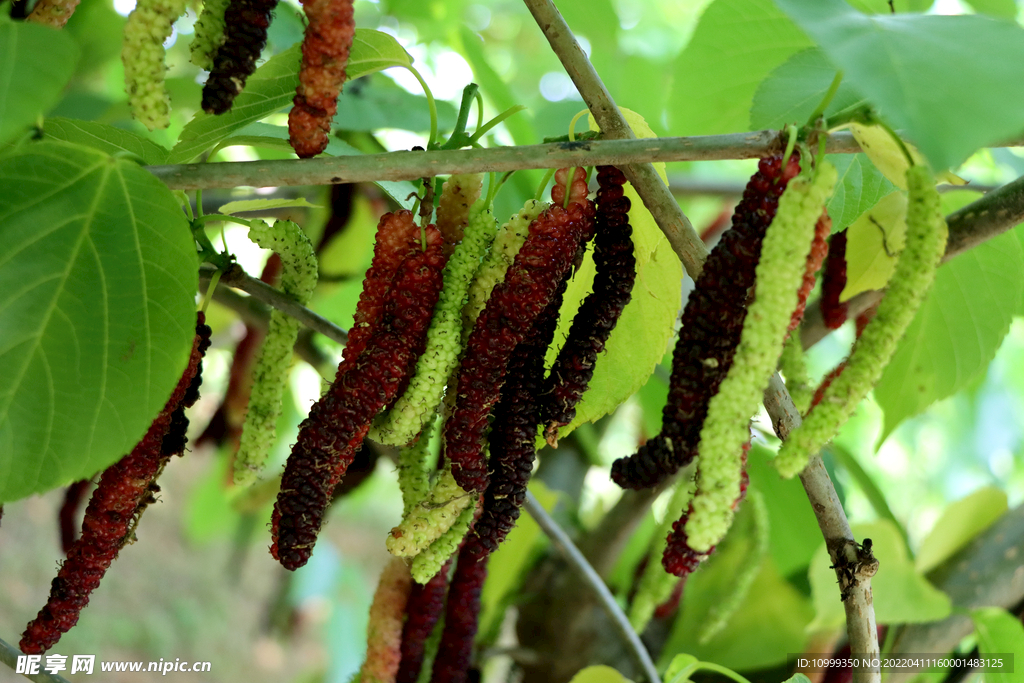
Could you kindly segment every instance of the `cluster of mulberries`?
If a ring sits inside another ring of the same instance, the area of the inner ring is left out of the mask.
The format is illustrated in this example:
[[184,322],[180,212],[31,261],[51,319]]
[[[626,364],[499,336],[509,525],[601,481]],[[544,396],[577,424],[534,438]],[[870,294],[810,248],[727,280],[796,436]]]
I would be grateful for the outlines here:
[[[375,415],[396,397],[422,349],[426,333],[441,286],[441,274],[445,264],[441,236],[433,225],[426,227],[427,247],[425,251],[414,250],[397,268],[392,282],[382,285],[368,276],[364,292],[379,285],[387,299],[375,326],[372,313],[363,322],[373,333],[357,342],[364,346],[358,356],[351,352],[352,338],[335,380],[328,392],[316,402],[303,422],[286,466],[272,518],[272,555],[288,569],[296,569],[308,561],[334,489],[347,469],[367,432]],[[368,295],[360,304],[375,299]]]
[[194,343],[187,367],[164,407],[141,440],[131,452],[104,472],[86,510],[80,538],[73,543],[52,585],[48,601],[33,621],[29,623],[19,645],[25,654],[40,654],[53,646],[61,636],[76,624],[82,610],[120,550],[130,539],[141,512],[152,499],[155,478],[171,455],[180,454],[185,447],[184,432],[188,424],[182,413],[198,399],[198,389],[201,382],[201,361],[210,342],[210,328],[206,326],[203,314],[199,312]]
[[549,443],[556,443],[558,428],[570,423],[575,416],[575,407],[586,390],[593,375],[597,355],[602,351],[624,308],[629,303],[636,274],[636,266],[628,214],[631,202],[623,193],[625,177],[620,170],[612,166],[598,167],[599,188],[596,200],[596,224],[593,256],[596,267],[593,289],[583,302],[574,318],[567,338],[561,349],[543,389],[544,400],[542,421],[546,426],[545,434]]
[[530,224],[529,234],[502,282],[494,288],[468,339],[458,380],[456,405],[445,427],[446,452],[456,481],[464,490],[479,492],[486,490],[488,480],[487,465],[482,455],[483,444],[488,425],[487,418],[499,397],[509,358],[516,346],[522,343],[537,317],[547,306],[575,258],[582,239],[592,231],[593,209],[583,194],[583,201],[571,201],[567,209],[553,204]]
[[611,478],[623,488],[640,489],[653,486],[693,460],[709,402],[728,373],[743,328],[749,292],[755,281],[755,271],[765,233],[776,213],[779,199],[790,181],[799,171],[798,159],[793,154],[784,170],[780,155],[762,159],[757,172],[750,180],[734,215],[732,228],[726,232],[708,258],[682,315],[682,325],[674,352],[668,400],[663,412],[662,434],[647,441],[636,454],[614,461]]
[[518,518],[534,463],[537,429],[540,422],[540,394],[544,380],[544,359],[557,327],[559,310],[568,280],[564,279],[546,309],[539,315],[526,339],[516,347],[508,363],[508,379],[502,388],[499,401],[495,408],[489,441],[491,481],[483,497],[482,514],[473,529],[488,552],[493,552],[513,528]]
[[844,230],[832,236],[830,241],[827,261],[825,267],[822,280],[822,292],[820,302],[820,306],[825,326],[829,329],[837,329],[843,325],[847,318],[848,302],[840,302],[840,296],[847,284],[847,267],[846,258],[847,232]]
[[211,72],[202,92],[202,109],[210,114],[221,114],[230,110],[234,100],[244,87],[246,80],[255,71],[256,63],[267,41],[267,33],[277,0],[231,0],[224,13],[224,40],[214,54]]
[[346,79],[346,68],[355,32],[352,0],[304,0],[302,3],[308,22],[302,47],[302,60],[298,85],[293,108],[289,115],[289,136],[291,145],[300,158],[308,158],[323,152],[327,148],[331,122],[337,111],[337,98]]

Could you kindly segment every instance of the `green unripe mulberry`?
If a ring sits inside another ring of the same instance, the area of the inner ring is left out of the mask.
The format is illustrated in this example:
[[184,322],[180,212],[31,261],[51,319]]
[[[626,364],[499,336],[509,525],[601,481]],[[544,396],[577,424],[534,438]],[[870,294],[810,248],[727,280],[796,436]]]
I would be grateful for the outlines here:
[[454,525],[465,508],[469,506],[475,497],[461,488],[455,481],[449,466],[440,475],[427,497],[420,501],[404,518],[399,526],[393,528],[386,542],[387,549],[394,555],[401,557],[413,557],[439,538]]
[[[254,365],[252,389],[234,466],[234,482],[240,485],[251,483],[263,467],[270,449],[276,438],[276,425],[282,411],[282,399],[300,323],[275,309],[271,316],[267,334]],[[263,221],[254,221],[249,233],[250,238],[261,247],[272,250],[280,255],[282,262],[280,289],[303,305],[308,301],[317,282],[317,262],[312,244],[298,225],[289,221],[277,221],[272,228]]]
[[697,490],[685,529],[690,547],[697,552],[705,552],[722,539],[732,522],[734,502],[739,498],[742,469],[740,453],[750,437],[749,419],[757,412],[764,390],[781,354],[791,316],[797,304],[797,293],[802,281],[815,227],[825,202],[835,184],[837,173],[831,164],[824,162],[818,168],[813,179],[799,177],[792,179],[779,201],[777,214],[766,232],[756,273],[754,301],[750,304],[733,363],[717,394],[711,399],[700,436]]
[[530,224],[548,207],[547,203],[529,199],[516,216],[502,226],[498,232],[488,253],[468,291],[468,300],[463,310],[463,336],[467,337],[477,318],[484,308],[494,287],[504,279],[505,275],[528,236]]
[[417,583],[425,584],[435,576],[458,549],[460,544],[467,533],[476,513],[477,505],[474,499],[459,515],[455,522],[451,527],[413,558],[411,566],[412,577]]
[[415,506],[428,496],[430,489],[430,474],[434,470],[437,459],[437,454],[431,452],[430,445],[433,438],[437,431],[438,422],[434,421],[420,436],[416,442],[401,449],[398,462],[399,474],[399,485],[403,499],[403,516],[408,516]]
[[458,357],[462,349],[461,314],[470,286],[481,264],[481,259],[494,239],[496,223],[486,201],[478,201],[471,207],[463,238],[450,257],[444,271],[442,289],[428,330],[425,348],[418,360],[415,373],[403,394],[386,414],[377,419],[370,431],[369,437],[384,444],[395,445],[406,444],[416,437],[441,401],[446,383],[457,363]]
[[934,281],[935,271],[944,252],[948,233],[934,179],[927,167],[915,166],[907,170],[908,202],[905,245],[876,314],[856,342],[844,370],[830,384],[819,403],[811,409],[801,424],[782,445],[775,463],[782,477],[792,477],[803,469],[812,455],[817,453],[838,431],[862,400],[878,381]]
[[166,72],[164,42],[171,36],[173,23],[185,12],[185,0],[140,0],[126,21],[122,54],[124,64],[126,89],[133,116],[150,130],[165,128],[169,125],[170,97],[164,85]]
[[201,68],[211,72],[213,66],[213,56],[224,41],[225,22],[224,15],[230,0],[205,0],[202,12],[195,25],[194,32],[194,37],[190,45],[191,62]]

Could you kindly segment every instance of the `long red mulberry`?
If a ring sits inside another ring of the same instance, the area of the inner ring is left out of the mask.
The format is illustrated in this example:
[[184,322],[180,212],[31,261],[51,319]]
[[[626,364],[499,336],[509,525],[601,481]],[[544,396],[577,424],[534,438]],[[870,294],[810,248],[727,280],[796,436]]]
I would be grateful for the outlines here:
[[367,432],[374,416],[396,396],[404,379],[408,376],[419,352],[440,290],[444,259],[440,234],[433,226],[427,226],[427,251],[418,251],[404,261],[398,269],[377,332],[367,339],[364,351],[350,364],[348,358],[342,362],[333,386],[313,407],[301,425],[298,437],[287,463],[272,518],[272,555],[288,569],[296,569],[308,561],[333,491],[348,467]]
[[847,283],[847,265],[845,257],[848,233],[844,230],[833,235],[830,240],[828,256],[823,276],[820,305],[825,325],[828,329],[838,329],[846,322],[848,304],[844,302],[840,303],[840,296]]
[[788,330],[791,332],[799,326],[802,320],[806,306],[807,299],[814,286],[817,272],[819,271],[828,252],[828,246],[827,239],[831,231],[832,221],[825,210],[815,226],[815,232],[802,283],[798,293],[798,301],[797,306],[792,315]]
[[431,683],[465,683],[471,662],[474,638],[477,632],[481,593],[487,574],[488,553],[475,535],[470,534],[458,557],[458,561],[449,591],[445,615],[445,622],[441,640],[435,660],[431,679]]
[[396,683],[415,683],[418,679],[424,660],[427,641],[433,631],[443,612],[451,564],[450,558],[437,574],[425,584],[414,583],[407,604],[407,617],[403,628],[401,647],[401,662],[395,679]]
[[224,14],[224,41],[214,55],[213,67],[202,92],[202,109],[210,114],[221,114],[231,109],[233,101],[243,88],[247,79],[256,70],[256,62],[266,44],[268,29],[277,0],[231,0]]
[[647,441],[636,454],[614,461],[611,478],[623,488],[640,489],[653,486],[691,461],[695,455],[708,404],[727,374],[742,332],[749,290],[754,284],[756,267],[765,233],[776,213],[779,199],[789,182],[800,170],[795,153],[783,172],[780,155],[762,159],[758,170],[750,180],[734,215],[732,228],[726,232],[708,258],[682,315],[682,326],[674,352],[668,400],[663,411],[663,428],[660,435]]
[[531,223],[528,236],[503,281],[494,290],[469,337],[459,376],[455,409],[445,426],[446,454],[451,463],[456,482],[465,490],[480,492],[486,489],[488,477],[482,451],[488,416],[498,399],[509,357],[516,346],[522,342],[539,314],[547,305],[575,258],[582,237],[591,231],[593,210],[589,203],[572,201],[567,210],[555,203]]
[[623,309],[629,303],[636,274],[636,265],[628,215],[630,200],[622,194],[626,178],[615,166],[598,167],[599,189],[596,202],[596,227],[594,259],[596,270],[592,291],[582,303],[574,319],[567,338],[553,366],[543,391],[544,403],[543,423],[547,425],[545,434],[549,443],[556,442],[558,428],[570,423],[575,416],[575,407],[586,390],[593,375],[597,355],[601,352]]
[[355,32],[352,0],[304,0],[302,3],[308,22],[302,47],[302,60],[294,106],[289,115],[289,136],[291,145],[300,158],[310,158],[325,151],[329,140],[330,124],[337,111],[337,98],[346,78],[346,68]]
[[[188,365],[166,404],[132,452],[104,471],[88,505],[83,522],[81,536],[73,545],[52,584],[48,601],[33,621],[29,623],[20,643],[21,651],[27,654],[38,654],[46,651],[77,623],[82,609],[88,604],[91,592],[97,588],[106,571],[130,536],[139,515],[148,502],[154,479],[168,459],[167,448],[181,440],[176,437],[167,442],[174,414],[189,401],[197,397],[201,359],[209,343],[210,330],[201,311],[198,315],[197,331]],[[180,430],[180,418],[174,428]]]

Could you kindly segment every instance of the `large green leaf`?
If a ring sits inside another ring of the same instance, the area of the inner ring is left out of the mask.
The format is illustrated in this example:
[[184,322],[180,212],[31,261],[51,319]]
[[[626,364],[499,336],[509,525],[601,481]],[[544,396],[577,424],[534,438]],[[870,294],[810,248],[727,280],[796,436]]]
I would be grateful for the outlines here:
[[937,170],[955,166],[980,147],[1002,141],[1024,130],[1024,30],[1016,24],[981,16],[889,15],[864,15],[840,0],[777,0],[778,5],[814,39],[853,87],[878,108],[883,118],[893,127],[904,131]]
[[165,148],[142,136],[126,130],[100,123],[59,117],[47,118],[44,125],[44,135],[46,139],[58,140],[87,146],[113,155],[122,152],[133,154],[149,165],[158,165],[166,163],[169,151]]
[[626,679],[620,672],[613,668],[605,665],[593,665],[585,668],[576,673],[570,681],[570,683],[631,683],[630,679]]
[[36,121],[37,117],[56,104],[75,71],[79,50],[69,35],[46,26],[25,22],[14,23],[3,17],[0,21],[0,143],[5,142]]
[[[245,90],[236,98],[230,111],[220,115],[210,115],[201,111],[186,125],[168,159],[168,163],[187,163],[235,131],[270,114],[275,112],[291,103],[297,86],[301,47],[296,45],[270,59],[247,80]],[[391,35],[367,29],[357,29],[346,69],[349,81],[394,66],[411,66],[412,59]]]
[[[1007,610],[995,607],[971,610],[971,617],[974,622],[978,641],[978,649],[981,656],[1014,654],[1018,659],[1024,651],[1024,628],[1019,617],[1010,614]],[[1019,670],[1016,674],[1009,660],[1004,660],[1003,671],[997,673],[994,669],[984,674],[984,681],[994,683],[1012,683],[1020,680]],[[1016,666],[1020,666],[1019,661]]]
[[[631,185],[627,183],[624,194],[632,201],[629,218],[633,231],[634,252],[636,259],[636,278],[630,303],[625,307],[606,345],[605,351],[598,356],[589,388],[577,406],[576,416],[571,423],[559,431],[563,437],[582,423],[595,421],[612,411],[641,388],[665,353],[681,303],[682,268],[678,258]],[[555,338],[559,348],[564,341],[581,302],[590,293],[596,270],[591,250],[567,287]],[[624,108],[624,115],[638,137],[652,137],[653,133],[640,116]],[[548,353],[547,362],[551,364],[559,349],[553,344]],[[591,130],[597,130],[596,122],[591,118]],[[656,164],[660,172],[664,174],[663,164]]]
[[832,220],[832,233],[845,229],[859,217],[877,204],[879,200],[893,191],[895,187],[862,153],[850,155],[828,155],[827,157],[836,167],[839,177],[834,193],[827,203],[826,208]]
[[[812,48],[795,54],[773,71],[757,88],[750,111],[750,129],[780,129],[789,124],[802,125],[817,108],[830,88],[836,75],[836,69],[820,49]],[[831,118],[865,104],[864,99],[843,80],[825,111],[826,118]]]
[[966,497],[952,503],[946,508],[929,533],[922,542],[915,559],[915,567],[922,573],[926,573],[940,564],[997,520],[1008,509],[1006,493],[994,487],[984,487]]
[[132,449],[162,408],[184,368],[194,334],[197,276],[195,246],[185,219],[171,192],[136,163],[111,157],[99,151],[63,143],[43,142],[27,145],[0,159],[0,240],[6,246],[0,259],[0,436],[0,501],[15,499],[93,475]]
[[[898,530],[887,519],[868,524],[854,525],[854,536],[859,539],[871,538],[873,545],[873,553],[879,562],[879,571],[870,581],[877,624],[918,623],[942,619],[949,615],[951,608],[949,596],[934,587],[914,568]],[[822,543],[812,561],[808,574],[816,613],[809,630],[834,628],[844,624],[845,613],[834,571],[824,543]]]
[[670,105],[667,110],[671,134],[690,135],[729,133],[744,130],[748,126],[750,108],[757,87],[769,73],[796,52],[813,46],[810,40],[769,0],[715,0],[705,11],[688,46],[676,61],[674,69],[674,84]]
[[[987,368],[1008,331],[1014,315],[1019,312],[1024,294],[1020,284],[1024,279],[1024,250],[1018,230],[1000,236],[958,256],[938,270],[933,288],[922,305],[875,389],[875,397],[885,414],[885,425],[880,438],[885,439],[902,420],[922,412],[935,401],[951,395],[962,388]],[[958,192],[954,194],[971,195],[975,193]]]

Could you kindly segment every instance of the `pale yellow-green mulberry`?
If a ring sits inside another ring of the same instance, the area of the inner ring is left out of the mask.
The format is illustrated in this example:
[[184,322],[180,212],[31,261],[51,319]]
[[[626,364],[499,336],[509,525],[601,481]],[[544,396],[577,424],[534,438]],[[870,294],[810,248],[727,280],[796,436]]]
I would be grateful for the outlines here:
[[[236,484],[246,485],[254,481],[266,461],[268,453],[276,438],[276,425],[282,411],[282,399],[291,362],[293,348],[299,331],[300,323],[286,314],[273,309],[266,336],[253,367],[253,383],[239,447],[234,464],[234,480]],[[317,262],[313,247],[308,238],[298,225],[289,221],[277,221],[272,228],[263,221],[253,221],[248,236],[261,247],[275,251],[281,258],[280,290],[293,297],[301,304],[307,303],[317,282]]]
[[165,85],[166,72],[164,42],[171,36],[173,24],[185,11],[185,0],[140,0],[129,16],[125,25],[122,58],[124,64],[126,90],[133,116],[150,130],[165,128],[169,125],[170,100]]
[[948,232],[934,178],[925,166],[913,166],[907,172],[908,202],[905,245],[874,318],[869,322],[856,342],[844,369],[830,384],[819,403],[810,410],[800,427],[794,430],[783,444],[774,462],[782,477],[791,477],[799,473],[806,465],[810,457],[818,452],[838,431],[862,400],[878,381],[933,283],[936,269],[944,253]]
[[194,65],[211,72],[213,66],[213,57],[217,50],[224,43],[225,19],[225,12],[230,0],[205,0],[202,12],[197,21],[194,28],[194,36],[190,45],[191,61]]
[[477,500],[473,500],[459,515],[455,522],[451,527],[413,558],[411,566],[412,579],[421,584],[425,584],[438,573],[447,561],[454,555],[463,539],[469,530],[475,516],[477,508]]
[[412,557],[419,553],[440,537],[455,524],[463,510],[468,507],[475,497],[459,487],[452,476],[451,470],[448,466],[441,473],[428,495],[411,509],[409,514],[405,516],[400,525],[392,529],[386,541],[387,549],[394,555],[401,557]]
[[837,173],[830,163],[822,162],[811,179],[799,176],[791,181],[780,199],[777,214],[766,232],[756,273],[754,300],[749,307],[733,363],[717,394],[711,399],[700,437],[697,489],[685,529],[690,547],[697,552],[706,552],[725,536],[734,515],[733,505],[740,493],[742,447],[749,439],[749,420],[757,412],[764,390],[781,354],[792,312],[797,304],[797,292],[802,281],[816,223],[836,181]]

